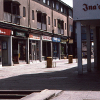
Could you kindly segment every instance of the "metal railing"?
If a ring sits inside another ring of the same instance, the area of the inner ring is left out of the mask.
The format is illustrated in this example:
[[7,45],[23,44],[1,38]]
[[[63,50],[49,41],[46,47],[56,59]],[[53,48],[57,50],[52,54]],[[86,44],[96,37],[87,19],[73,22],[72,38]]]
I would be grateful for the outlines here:
[[46,30],[46,24],[42,24],[42,30]]
[[4,21],[9,22],[16,24],[20,24],[20,18],[17,17],[19,16],[6,12],[4,12]]

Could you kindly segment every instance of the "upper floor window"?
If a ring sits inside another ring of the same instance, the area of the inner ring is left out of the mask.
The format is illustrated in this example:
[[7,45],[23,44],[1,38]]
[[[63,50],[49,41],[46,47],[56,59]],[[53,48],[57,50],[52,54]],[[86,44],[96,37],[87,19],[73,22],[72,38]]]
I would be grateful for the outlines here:
[[67,11],[65,7],[64,9],[64,13],[67,14]]
[[34,20],[34,10],[32,10],[32,20]]
[[66,22],[65,24],[65,31],[66,29]]
[[56,6],[56,10],[59,10],[59,3],[57,1]]
[[56,28],[56,19],[54,19],[54,25]]
[[52,4],[53,8],[55,8],[55,4],[53,0]]
[[47,5],[50,5],[50,0],[47,0]]
[[46,3],[46,0],[43,0],[43,3]]
[[73,27],[74,26],[70,25],[70,32],[73,32]]
[[50,25],[50,17],[48,15],[48,25]]
[[63,12],[63,6],[61,6],[61,12]]
[[27,8],[23,7],[23,17],[26,17],[26,9]]
[[72,12],[73,11],[69,9],[69,16],[72,17],[73,17]]

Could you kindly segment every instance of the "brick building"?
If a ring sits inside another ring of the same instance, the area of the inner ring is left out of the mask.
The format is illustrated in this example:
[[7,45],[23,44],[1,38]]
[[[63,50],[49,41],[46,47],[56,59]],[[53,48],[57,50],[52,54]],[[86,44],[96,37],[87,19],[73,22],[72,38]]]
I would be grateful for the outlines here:
[[72,11],[73,9],[69,6],[63,2],[59,0],[0,0],[0,8],[1,6],[0,13],[0,59],[1,65],[11,65],[14,63],[29,63],[34,61],[37,60],[41,61],[44,60],[49,56],[51,56],[56,59],[60,59],[64,57],[68,52],[68,45],[69,45],[68,41],[71,37],[73,24]]

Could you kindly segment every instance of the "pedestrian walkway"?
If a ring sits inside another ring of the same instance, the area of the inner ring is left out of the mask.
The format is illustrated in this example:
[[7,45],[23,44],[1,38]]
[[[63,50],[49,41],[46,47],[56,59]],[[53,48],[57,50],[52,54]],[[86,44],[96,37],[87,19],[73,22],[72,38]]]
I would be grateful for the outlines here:
[[[73,63],[68,64],[68,59],[64,59],[60,60],[56,60],[56,67],[52,68],[46,68],[46,61],[29,64],[13,66],[8,66],[0,68],[0,90],[42,90],[46,89],[51,90],[63,90],[62,94],[60,94],[56,97],[51,99],[52,100],[99,100],[100,92],[100,79],[99,81],[100,76],[100,72],[95,72],[93,67],[93,63],[91,64],[92,66],[92,71],[91,73],[87,73],[86,67],[87,60],[85,59],[83,59],[83,65],[84,63],[83,70],[83,75],[78,75],[77,66],[77,60],[75,59],[74,58]],[[91,61],[93,62],[93,58]]]

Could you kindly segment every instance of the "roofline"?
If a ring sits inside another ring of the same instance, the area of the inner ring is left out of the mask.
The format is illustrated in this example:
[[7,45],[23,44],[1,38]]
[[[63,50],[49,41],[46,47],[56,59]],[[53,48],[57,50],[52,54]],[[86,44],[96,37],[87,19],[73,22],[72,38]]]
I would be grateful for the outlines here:
[[73,10],[73,8],[64,2],[60,0],[56,0],[68,7]]

